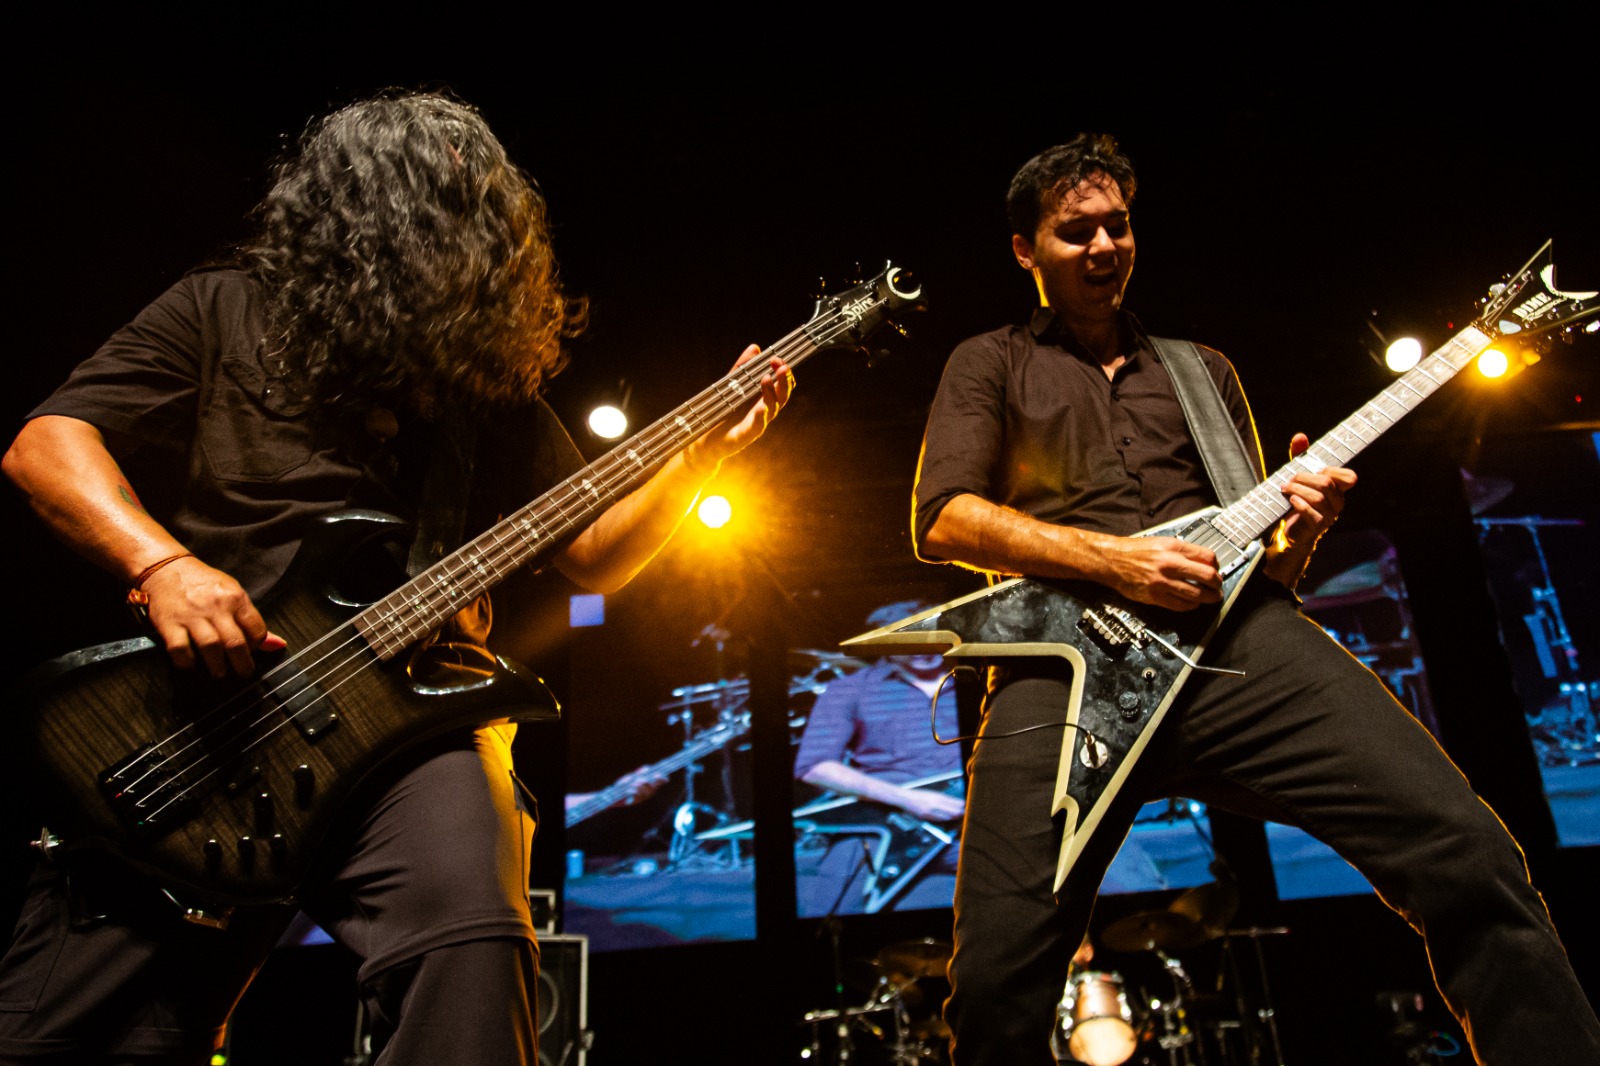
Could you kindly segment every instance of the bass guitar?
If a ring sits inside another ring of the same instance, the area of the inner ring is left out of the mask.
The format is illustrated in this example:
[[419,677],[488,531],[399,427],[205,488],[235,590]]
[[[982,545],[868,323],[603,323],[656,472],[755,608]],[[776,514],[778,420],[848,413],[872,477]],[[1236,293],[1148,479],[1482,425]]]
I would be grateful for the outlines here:
[[1052,811],[1067,814],[1054,885],[1058,889],[1192,670],[1211,670],[1200,663],[1208,642],[1262,558],[1264,538],[1291,509],[1281,490],[1297,473],[1344,465],[1501,338],[1514,338],[1522,348],[1544,343],[1600,313],[1599,294],[1558,291],[1548,241],[1518,272],[1489,289],[1476,320],[1310,447],[1229,506],[1208,508],[1144,531],[1139,535],[1175,537],[1213,550],[1222,579],[1221,603],[1183,613],[1132,602],[1093,582],[1014,578],[843,642],[852,655],[940,653],[953,660],[1024,656],[1060,656],[1072,665],[1072,678]]
[[[507,706],[542,708],[545,717],[557,714],[555,702],[539,680],[513,662],[475,648],[442,647],[459,660],[436,672],[408,652],[461,608],[521,567],[543,564],[567,541],[684,447],[757,398],[768,359],[748,362],[375,603],[353,603],[339,588],[339,576],[363,547],[404,535],[399,519],[373,512],[345,512],[320,522],[261,608],[268,624],[290,647],[247,683],[227,684],[171,668],[162,649],[143,637],[87,648],[51,661],[31,673],[17,718],[17,762],[32,775],[30,791],[50,820],[36,844],[48,854],[65,845],[106,847],[188,897],[221,905],[290,899],[307,874],[315,851],[356,786],[394,752],[437,734],[507,716]],[[817,303],[811,319],[766,350],[794,368],[821,349],[855,348],[899,311],[919,306],[921,291],[907,272],[890,264],[877,277]]]

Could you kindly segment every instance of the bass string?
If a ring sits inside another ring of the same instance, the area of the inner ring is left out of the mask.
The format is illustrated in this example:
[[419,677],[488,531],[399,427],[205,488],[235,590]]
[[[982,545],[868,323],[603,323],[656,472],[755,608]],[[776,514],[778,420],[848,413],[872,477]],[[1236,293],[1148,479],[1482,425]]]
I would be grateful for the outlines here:
[[[324,651],[321,658],[303,662],[305,655],[334,634],[326,635],[303,652],[268,673],[262,681],[279,680],[250,700],[243,694],[233,697],[163,741],[163,745],[172,744],[188,731],[195,734],[187,743],[149,767],[127,787],[135,787],[202,743],[210,744],[213,750],[203,752],[194,762],[175,771],[177,775],[196,772],[207,759],[237,758],[273,733],[274,729],[238,751],[216,750],[234,744],[273,715],[272,701],[285,687],[306,673],[325,668],[325,673],[312,683],[322,692],[326,679],[358,657],[364,644],[359,633],[352,633],[341,643]],[[793,363],[802,362],[806,353],[797,351],[796,334],[792,334],[773,345],[773,352]],[[765,360],[752,369],[753,359],[734,373],[750,378],[758,386],[769,365]],[[576,493],[568,488],[569,501],[559,503],[557,508],[563,518],[579,508],[569,506]],[[348,647],[355,648],[352,656],[328,666],[327,659]],[[136,803],[144,807],[158,798],[162,789],[159,784],[149,795]],[[239,719],[249,715],[260,706],[265,711],[249,722],[240,723]],[[149,816],[154,817],[166,810],[173,800],[169,800]],[[197,781],[190,782],[184,787],[194,787],[213,776],[209,773]],[[231,736],[220,735],[231,726],[239,726]],[[429,631],[444,619],[440,614]],[[715,385],[701,396],[716,391]],[[432,570],[418,579],[426,578]]]
[[[447,595],[464,584],[469,591],[452,593],[466,599],[490,588],[507,572],[517,567],[528,550],[528,540],[514,532],[527,520],[538,526],[537,541],[549,543],[565,535],[585,517],[594,496],[613,494],[640,475],[640,465],[630,465],[620,447],[491,529],[363,612],[372,625],[404,630],[404,639],[396,642],[401,647],[434,629],[454,608],[434,610],[434,617],[413,621],[409,616],[427,611],[413,603],[410,591],[421,586],[425,599],[436,599],[439,591]],[[707,416],[707,410],[734,410],[756,392],[769,367],[765,358],[752,360],[641,433],[630,445],[630,450],[642,450],[647,454],[673,450],[707,431],[707,423],[723,416]],[[780,358],[791,366],[800,364],[821,345],[808,344],[798,331],[780,340],[763,356]],[[736,394],[721,392],[723,384],[741,376],[748,379]],[[492,582],[477,572],[480,561],[496,571]],[[686,432],[676,427],[676,418],[702,423]],[[535,508],[541,517],[535,519],[528,513]],[[387,610],[400,617],[383,617]],[[644,461],[647,468],[659,460]]]
[[[199,787],[222,770],[221,759],[234,759],[260,745],[293,721],[287,716],[250,741],[249,735],[274,715],[273,699],[285,686],[282,680],[247,701],[240,693],[193,723],[189,723],[160,744],[172,743],[210,718],[212,724],[177,750],[144,771],[135,785],[204,742],[209,748],[152,789],[150,795],[135,802],[142,807],[155,800],[166,787],[183,776],[198,772],[208,760],[220,763],[199,778],[185,783],[178,793],[145,817],[152,820],[183,799],[189,790]],[[710,423],[706,410],[726,411],[728,415],[759,389],[759,380],[769,372],[771,357],[779,358],[792,368],[854,327],[856,321],[834,311],[834,321],[814,339],[804,326],[774,343],[773,347],[721,379],[728,382],[743,377],[743,388],[722,399],[717,398],[720,381],[690,400],[680,410]],[[308,680],[306,687],[315,687],[318,698],[296,713],[305,713],[359,673],[380,661],[374,656],[361,662],[367,643],[357,631],[323,653],[320,658],[296,667],[305,651],[268,672],[264,680],[293,671],[295,680],[315,669],[327,668],[316,680]],[[218,735],[256,708],[266,708],[255,719],[240,726],[232,735],[218,739]],[[333,687],[326,686],[326,679],[355,662],[357,666]],[[647,429],[641,437],[654,434],[673,419],[671,415]],[[624,483],[631,474],[606,481],[603,491],[610,492],[615,485]],[[336,635],[337,629],[316,640],[305,652],[313,650]],[[353,648],[352,655],[329,665],[328,660],[347,648]],[[557,506],[563,518],[575,509],[561,502]],[[216,750],[231,746],[243,738],[246,742],[236,751]],[[710,427],[705,426],[689,435],[690,441]],[[435,565],[448,571],[449,558]],[[568,484],[567,496],[573,500],[577,495]]]

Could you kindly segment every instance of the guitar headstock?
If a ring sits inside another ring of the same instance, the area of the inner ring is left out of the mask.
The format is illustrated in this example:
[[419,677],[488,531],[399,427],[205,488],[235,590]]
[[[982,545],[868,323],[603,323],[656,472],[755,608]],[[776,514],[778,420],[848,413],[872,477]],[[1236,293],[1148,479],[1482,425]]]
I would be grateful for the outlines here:
[[886,324],[904,333],[893,317],[900,312],[925,309],[922,287],[907,270],[887,261],[883,270],[875,276],[835,295],[818,297],[812,318],[804,328],[814,343],[821,347],[861,348],[870,334]]
[[1522,268],[1502,282],[1493,285],[1484,300],[1475,325],[1495,338],[1516,337],[1520,341],[1532,344],[1563,334],[1570,335],[1580,324],[1600,317],[1600,292],[1566,292],[1555,288],[1555,268],[1551,252],[1552,242],[1548,240]]

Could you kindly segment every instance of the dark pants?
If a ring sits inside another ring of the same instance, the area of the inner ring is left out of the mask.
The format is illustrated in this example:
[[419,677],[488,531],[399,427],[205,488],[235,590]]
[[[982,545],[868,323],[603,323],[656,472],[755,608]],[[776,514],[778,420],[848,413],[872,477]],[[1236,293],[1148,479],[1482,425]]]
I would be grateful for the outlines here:
[[[528,850],[534,828],[510,771],[508,750],[492,730],[437,743],[393,770],[362,817],[329,846],[340,859],[314,881],[300,906],[331,935],[364,959],[359,978],[380,1063],[533,1063],[537,952],[526,897]],[[42,864],[34,877],[14,941],[0,964],[0,1063],[206,1063],[220,1041],[229,1012],[295,912],[286,906],[240,908],[224,932],[191,925],[151,881],[107,858],[84,852]]]
[[[1247,680],[1194,674],[1057,896],[1052,892],[1062,821],[1049,815],[1062,733],[1052,729],[976,744],[956,894],[952,995],[946,1008],[957,1066],[1051,1064],[1049,1037],[1072,957],[1088,922],[1100,881],[1142,802],[1170,795],[1189,796],[1228,810],[1304,828],[1364,873],[1384,900],[1424,936],[1437,984],[1481,1062],[1497,1066],[1600,1063],[1600,1030],[1512,838],[1427,733],[1386,691],[1379,680],[1305,619],[1287,596],[1251,588],[1232,611],[1207,658],[1210,664],[1248,671]],[[982,732],[998,733],[1065,718],[1068,691],[1065,671],[1029,664],[989,695]]]

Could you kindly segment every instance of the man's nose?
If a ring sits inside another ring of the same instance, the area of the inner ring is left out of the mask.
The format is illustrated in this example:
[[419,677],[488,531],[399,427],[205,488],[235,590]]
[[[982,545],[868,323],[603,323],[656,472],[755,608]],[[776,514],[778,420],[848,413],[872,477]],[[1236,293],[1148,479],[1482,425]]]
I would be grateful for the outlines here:
[[1115,252],[1115,243],[1110,237],[1105,227],[1100,225],[1096,230],[1089,244],[1089,252],[1097,254],[1103,254]]

